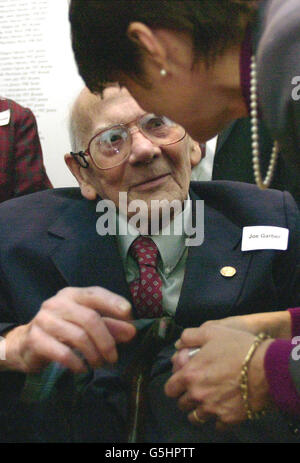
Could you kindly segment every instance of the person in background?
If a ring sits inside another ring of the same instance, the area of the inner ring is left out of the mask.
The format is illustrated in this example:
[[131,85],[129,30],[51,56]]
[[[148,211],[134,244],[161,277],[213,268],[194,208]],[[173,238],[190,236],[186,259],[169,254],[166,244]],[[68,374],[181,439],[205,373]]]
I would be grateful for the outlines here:
[[40,141],[36,121],[32,112],[29,108],[25,108],[11,99],[0,98],[0,202],[19,196],[50,188],[53,188],[45,169]]

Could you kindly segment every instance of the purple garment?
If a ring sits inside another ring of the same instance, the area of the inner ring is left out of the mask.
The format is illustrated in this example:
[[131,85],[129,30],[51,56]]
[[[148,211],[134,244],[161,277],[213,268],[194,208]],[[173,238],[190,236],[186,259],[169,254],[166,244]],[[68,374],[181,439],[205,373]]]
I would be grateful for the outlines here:
[[300,334],[300,306],[299,308],[289,309],[290,315],[291,313],[292,325],[292,337],[299,336]]
[[[265,356],[264,366],[271,396],[279,408],[293,415],[300,416],[300,397],[293,383],[289,370],[289,361],[292,349],[296,346],[287,340],[278,339],[273,342],[268,349]],[[300,308],[289,309],[292,322],[292,337],[300,334]]]

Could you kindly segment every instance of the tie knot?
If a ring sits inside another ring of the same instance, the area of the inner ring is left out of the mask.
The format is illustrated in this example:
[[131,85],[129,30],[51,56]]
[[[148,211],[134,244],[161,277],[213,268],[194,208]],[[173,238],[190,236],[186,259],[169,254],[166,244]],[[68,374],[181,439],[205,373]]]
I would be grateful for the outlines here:
[[152,239],[148,237],[140,236],[132,244],[130,250],[131,255],[135,258],[139,265],[146,265],[156,267],[156,265],[158,254],[158,249],[156,245]]

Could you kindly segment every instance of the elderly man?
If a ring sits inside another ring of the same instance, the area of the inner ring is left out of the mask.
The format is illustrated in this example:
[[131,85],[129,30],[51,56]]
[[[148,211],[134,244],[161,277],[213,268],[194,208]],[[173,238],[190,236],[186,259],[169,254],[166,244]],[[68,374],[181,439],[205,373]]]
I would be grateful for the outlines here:
[[[264,422],[245,424],[223,434],[216,433],[213,422],[196,427],[162,391],[172,369],[170,359],[174,351],[174,343],[183,328],[197,326],[209,319],[288,307],[297,302],[299,278],[296,271],[299,253],[297,233],[298,209],[289,194],[272,191],[261,192],[253,185],[224,182],[190,183],[191,167],[200,160],[199,146],[190,139],[182,128],[163,116],[145,113],[125,89],[109,87],[100,99],[84,89],[73,108],[72,124],[74,151],[65,157],[67,165],[78,180],[79,188],[56,189],[9,201],[0,207],[1,242],[0,247],[0,315],[5,355],[1,360],[2,441],[15,441],[186,442],[260,442],[263,430],[266,442],[274,439],[273,416]],[[278,246],[273,239],[264,245],[256,239],[257,226],[263,226],[262,233],[271,235],[274,225],[282,238]],[[277,433],[286,441],[295,440],[283,418],[276,412]],[[205,223],[205,240],[192,241]],[[179,208],[169,208],[170,217],[164,221],[165,213],[174,201]],[[116,228],[110,227],[111,213],[116,216]],[[289,275],[281,273],[285,265],[290,269]],[[189,225],[177,233],[183,223]],[[201,204],[205,204],[203,220]]]

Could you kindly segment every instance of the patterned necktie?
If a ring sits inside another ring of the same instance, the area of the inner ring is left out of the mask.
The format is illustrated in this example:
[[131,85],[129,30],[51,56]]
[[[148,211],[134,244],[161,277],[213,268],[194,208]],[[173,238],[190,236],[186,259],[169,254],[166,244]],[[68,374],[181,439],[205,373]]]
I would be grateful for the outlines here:
[[157,266],[158,250],[156,245],[150,237],[139,236],[131,245],[130,252],[132,256],[138,264],[140,273],[139,278],[130,283],[130,288],[133,299],[133,302],[136,309],[138,318],[154,318],[161,317],[163,312],[162,305],[162,281],[157,270]]

